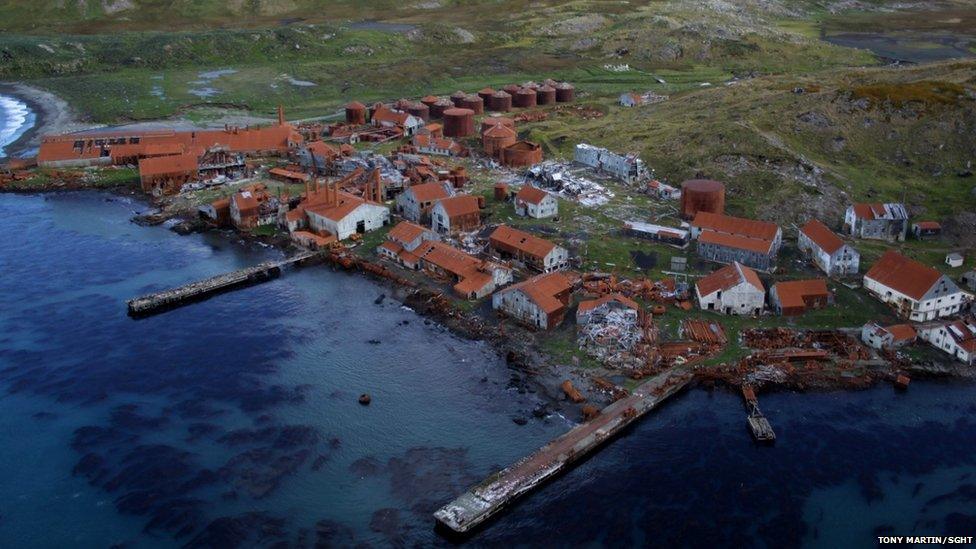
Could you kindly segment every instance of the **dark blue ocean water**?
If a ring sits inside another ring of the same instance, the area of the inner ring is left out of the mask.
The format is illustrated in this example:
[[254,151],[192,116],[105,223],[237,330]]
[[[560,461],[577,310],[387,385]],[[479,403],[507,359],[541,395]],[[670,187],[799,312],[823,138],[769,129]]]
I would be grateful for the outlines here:
[[[272,258],[275,251],[216,234],[181,237],[160,227],[139,227],[127,221],[143,204],[102,194],[78,193],[37,196],[0,195],[0,516],[0,546],[267,546],[282,542],[289,546],[424,546],[446,543],[432,531],[431,512],[465,488],[567,429],[571,423],[557,414],[519,427],[511,418],[530,415],[537,399],[508,387],[511,373],[486,346],[456,338],[392,301],[373,303],[383,288],[363,279],[318,267],[292,272],[275,281],[136,322],[125,315],[125,298]],[[739,398],[730,393],[693,390],[680,396],[580,466],[520,503],[470,542],[478,547],[499,545],[870,546],[877,534],[976,534],[976,386],[915,382],[905,395],[885,387],[854,393],[763,395],[762,402],[780,437],[775,448],[750,443]],[[371,392],[374,404],[364,408],[355,401],[360,392]]]

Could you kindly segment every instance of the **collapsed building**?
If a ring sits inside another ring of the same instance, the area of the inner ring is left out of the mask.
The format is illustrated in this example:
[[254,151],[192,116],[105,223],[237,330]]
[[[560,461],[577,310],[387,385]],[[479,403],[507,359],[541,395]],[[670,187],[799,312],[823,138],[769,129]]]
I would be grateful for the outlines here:
[[577,342],[581,350],[607,363],[622,367],[637,368],[643,367],[652,352],[642,346],[654,343],[656,335],[650,316],[644,313],[636,302],[622,294],[612,293],[596,299],[581,301],[578,306],[576,319],[578,328]]
[[576,144],[574,152],[574,161],[589,167],[600,173],[605,173],[625,183],[635,183],[648,177],[648,170],[637,154],[618,154],[605,148],[597,147],[584,143]]

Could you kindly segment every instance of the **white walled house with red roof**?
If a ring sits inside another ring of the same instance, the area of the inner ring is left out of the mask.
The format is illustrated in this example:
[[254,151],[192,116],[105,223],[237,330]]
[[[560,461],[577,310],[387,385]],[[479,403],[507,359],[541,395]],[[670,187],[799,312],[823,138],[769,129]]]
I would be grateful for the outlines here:
[[696,296],[701,309],[719,312],[725,314],[748,315],[760,315],[764,307],[766,291],[764,286],[755,271],[737,262],[724,267],[701,279],[695,285]]
[[829,276],[842,276],[855,275],[859,272],[860,260],[860,254],[856,249],[848,245],[837,235],[819,220],[811,219],[800,229],[798,239],[798,248],[809,255],[814,264],[821,270]]
[[408,187],[396,197],[396,209],[404,218],[417,223],[423,222],[428,218],[431,208],[439,200],[453,196],[453,191],[448,182],[432,182]]
[[928,325],[919,329],[919,337],[930,344],[969,366],[976,364],[976,320],[970,319],[964,319],[945,323],[940,323]]
[[515,214],[522,216],[526,216],[538,219],[557,216],[558,214],[558,201],[555,196],[548,192],[531,185],[524,185],[516,195],[514,201]]
[[778,225],[768,222],[718,214],[703,211],[697,213],[690,225],[692,237],[697,239],[697,253],[702,258],[719,263],[730,264],[737,262],[756,269],[767,271],[775,269],[777,253],[782,244],[782,230]]
[[845,226],[850,232],[851,236],[864,239],[875,239],[891,241],[904,241],[909,226],[909,215],[904,205],[900,203],[855,203],[848,207],[845,214]]
[[892,306],[901,317],[917,322],[924,322],[959,313],[972,296],[960,289],[950,278],[935,269],[904,256],[890,249],[864,274],[863,287],[883,302]]

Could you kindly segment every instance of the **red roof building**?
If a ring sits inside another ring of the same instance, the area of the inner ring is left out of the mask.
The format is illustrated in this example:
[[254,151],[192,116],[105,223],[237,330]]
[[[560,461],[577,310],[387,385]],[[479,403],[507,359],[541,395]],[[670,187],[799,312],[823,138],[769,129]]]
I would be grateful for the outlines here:
[[431,209],[431,228],[439,233],[446,234],[473,230],[481,226],[480,210],[482,198],[469,195],[460,195],[438,200]]
[[726,314],[749,315],[757,315],[761,313],[765,302],[765,288],[755,271],[737,262],[724,267],[701,279],[695,285],[696,294],[700,307],[704,310],[712,310]]
[[890,249],[878,260],[864,276],[864,287],[882,301],[893,306],[899,315],[913,321],[922,322],[958,313],[968,302],[971,296],[963,291],[948,277],[935,269],[904,256]]
[[770,302],[780,315],[787,316],[801,315],[810,309],[818,309],[823,308],[833,301],[832,295],[828,289],[826,283],[823,279],[811,279],[807,280],[781,281],[773,285],[770,291]]
[[539,271],[546,272],[563,269],[568,266],[568,251],[564,248],[544,239],[506,225],[500,225],[492,233],[489,238],[489,247],[494,254],[505,260],[514,260],[522,263],[529,267]]
[[197,154],[191,153],[176,155],[144,158],[139,160],[139,170],[141,185],[144,192],[157,196],[173,194],[178,193],[182,186],[198,179],[199,169]]
[[527,325],[547,330],[561,323],[565,315],[573,289],[573,282],[562,272],[554,272],[537,276],[499,291],[492,296],[493,308],[501,311]]

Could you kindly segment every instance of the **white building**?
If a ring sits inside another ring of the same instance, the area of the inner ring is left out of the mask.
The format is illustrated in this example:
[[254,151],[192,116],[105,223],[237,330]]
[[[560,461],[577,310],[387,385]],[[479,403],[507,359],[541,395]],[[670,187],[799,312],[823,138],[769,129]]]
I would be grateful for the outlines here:
[[565,315],[573,285],[571,281],[562,272],[554,272],[540,275],[498,291],[492,295],[492,305],[494,310],[500,310],[525,324],[547,330],[561,323]]
[[928,325],[919,329],[919,337],[960,361],[968,365],[976,365],[976,321],[968,319]]
[[857,203],[848,207],[845,216],[845,225],[850,232],[851,236],[864,239],[876,239],[892,241],[903,241],[908,231],[908,225],[909,215],[904,205],[900,203]]
[[856,275],[859,271],[859,264],[860,256],[858,251],[846,243],[819,220],[811,219],[800,230],[798,238],[798,246],[801,251],[809,254],[814,264],[829,276],[839,276]]
[[506,225],[499,225],[489,237],[489,248],[493,254],[504,260],[513,260],[538,271],[547,272],[564,269],[569,266],[569,254],[568,250],[549,241]]
[[899,315],[912,321],[923,322],[959,313],[971,296],[959,288],[950,278],[934,269],[904,256],[890,249],[880,258],[864,276],[864,288],[884,302],[894,307]]
[[915,341],[917,337],[917,332],[910,324],[901,324],[883,327],[876,323],[871,322],[862,326],[861,333],[861,338],[864,343],[873,348],[880,350],[893,350],[909,344]]
[[514,201],[515,214],[540,219],[558,215],[558,200],[552,194],[527,183],[519,191],[516,195]]
[[424,222],[429,215],[431,209],[438,200],[452,196],[453,192],[449,184],[445,182],[438,182],[434,183],[426,183],[408,187],[396,197],[396,208],[402,217],[414,222]]
[[701,309],[715,311],[725,314],[750,315],[757,315],[761,313],[764,307],[765,299],[765,288],[755,271],[737,262],[724,267],[701,279],[695,285],[696,295]]
[[362,234],[379,228],[389,223],[390,215],[389,208],[380,204],[366,201],[359,197],[343,192],[339,192],[337,201],[333,204],[314,205],[305,207],[309,227],[315,232],[321,234],[326,232],[335,235],[338,240],[343,240],[356,233]]
[[574,156],[575,161],[599,171],[604,172],[626,183],[632,183],[644,179],[648,176],[648,172],[642,160],[635,154],[622,155],[597,146],[581,143],[576,145]]

